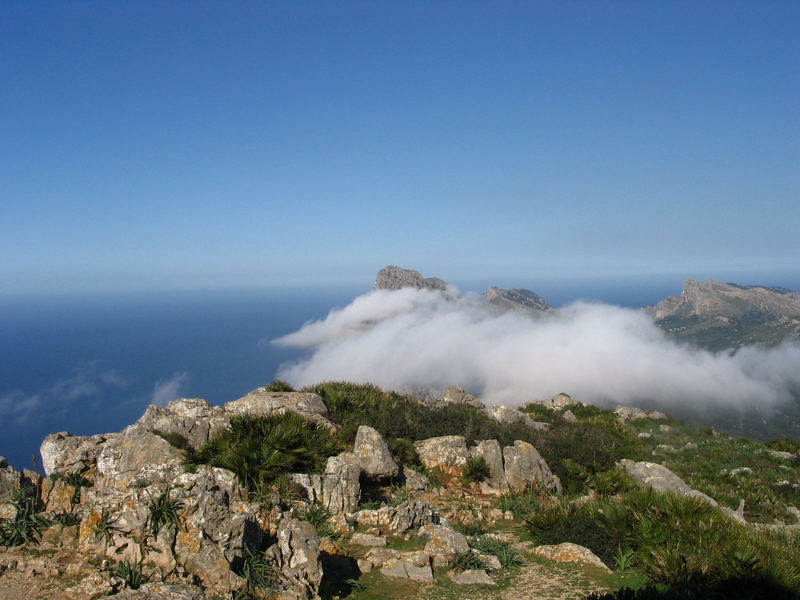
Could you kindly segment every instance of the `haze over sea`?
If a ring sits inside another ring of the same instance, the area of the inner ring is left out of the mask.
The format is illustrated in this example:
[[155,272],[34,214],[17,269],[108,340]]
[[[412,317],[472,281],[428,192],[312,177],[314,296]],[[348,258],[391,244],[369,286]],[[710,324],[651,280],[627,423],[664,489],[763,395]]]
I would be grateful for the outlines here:
[[[139,292],[52,296],[0,297],[0,453],[18,468],[30,467],[44,436],[60,430],[82,435],[117,431],[137,419],[149,403],[165,403],[177,397],[203,397],[213,404],[228,402],[271,380],[282,363],[303,357],[305,351],[273,345],[269,341],[298,329],[305,322],[323,317],[333,308],[341,307],[369,288],[369,284],[264,289],[258,290]],[[482,291],[489,285],[529,287],[556,306],[578,299],[590,299],[631,308],[651,304],[680,289],[681,277],[589,280],[535,280],[453,281],[462,290]],[[795,281],[773,280],[758,282],[799,288]]]

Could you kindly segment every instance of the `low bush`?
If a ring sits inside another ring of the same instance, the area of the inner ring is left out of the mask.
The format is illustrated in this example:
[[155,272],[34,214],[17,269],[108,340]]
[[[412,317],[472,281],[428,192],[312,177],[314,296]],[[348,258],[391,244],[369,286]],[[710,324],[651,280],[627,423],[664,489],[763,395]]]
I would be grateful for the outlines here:
[[401,464],[414,467],[421,464],[413,442],[413,441],[407,438],[391,438],[387,440],[387,445],[394,460]]
[[300,519],[309,522],[315,529],[320,538],[325,537],[334,536],[334,532],[329,521],[331,514],[324,506],[317,504],[310,504],[299,511],[298,515]]
[[294,392],[295,390],[291,384],[282,380],[278,379],[274,379],[271,383],[266,386],[266,391],[273,392]]
[[478,483],[488,478],[490,473],[488,465],[483,457],[470,457],[466,462],[462,470],[462,474],[461,478],[463,482],[467,484],[472,483]]
[[484,563],[476,553],[470,552],[463,552],[455,555],[450,561],[448,565],[451,569],[458,571],[474,570],[479,569],[484,569],[485,567]]
[[97,522],[93,527],[93,532],[110,542],[114,533],[117,532],[121,532],[120,528],[116,526],[117,519],[113,518],[104,510],[102,509],[100,517]]
[[181,502],[176,499],[171,498],[171,488],[167,487],[158,497],[150,499],[148,520],[147,523],[150,533],[155,536],[165,526],[174,525],[177,529],[180,525],[178,512],[183,506]]
[[246,592],[238,597],[247,598],[261,597],[261,594],[271,591],[275,586],[278,580],[278,572],[275,566],[266,556],[263,552],[252,551],[245,546],[243,558],[238,564],[235,564],[233,570],[246,581],[247,588]]
[[9,500],[16,510],[16,515],[14,519],[6,520],[0,519],[0,545],[7,546],[17,546],[28,543],[35,544],[39,542],[40,536],[40,530],[52,524],[41,512],[41,504],[38,500],[36,491],[31,485],[24,485],[11,491]]
[[482,535],[477,537],[471,537],[469,540],[470,547],[483,554],[492,555],[498,558],[501,564],[502,568],[507,569],[517,567],[522,565],[523,561],[520,555],[515,551],[510,543],[491,536]]
[[800,441],[788,438],[775,438],[764,443],[766,447],[772,450],[784,452],[789,452],[795,454],[800,454]]
[[196,452],[187,454],[187,460],[194,464],[204,463],[234,471],[241,483],[254,493],[263,486],[271,484],[282,474],[321,472],[324,468],[327,458],[337,453],[339,446],[327,429],[315,423],[309,422],[293,412],[280,415],[257,416],[249,415],[236,416],[232,419],[228,428],[220,432]]
[[131,562],[127,560],[118,563],[115,571],[117,576],[122,579],[125,583],[126,588],[136,590],[140,588],[144,581],[141,564]]

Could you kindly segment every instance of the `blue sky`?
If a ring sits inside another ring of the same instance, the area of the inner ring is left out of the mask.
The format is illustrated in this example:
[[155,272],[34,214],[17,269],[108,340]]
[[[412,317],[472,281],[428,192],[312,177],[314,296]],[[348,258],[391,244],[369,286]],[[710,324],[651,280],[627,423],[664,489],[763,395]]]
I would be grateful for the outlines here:
[[774,283],[800,280],[800,4],[793,2],[237,2],[52,2],[4,0],[0,16],[0,294],[227,287],[368,281],[379,267],[392,262],[451,279],[666,275]]

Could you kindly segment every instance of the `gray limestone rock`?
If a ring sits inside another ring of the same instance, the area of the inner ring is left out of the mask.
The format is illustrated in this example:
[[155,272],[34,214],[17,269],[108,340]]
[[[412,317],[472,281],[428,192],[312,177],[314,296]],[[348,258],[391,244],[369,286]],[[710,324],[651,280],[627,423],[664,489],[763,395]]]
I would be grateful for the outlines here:
[[534,421],[528,414],[522,412],[515,408],[501,405],[489,407],[485,410],[487,414],[500,423],[515,423],[520,421],[529,426],[537,430],[544,430],[549,429],[550,424],[541,422]]
[[446,404],[462,404],[472,406],[479,409],[485,408],[485,405],[478,399],[464,390],[463,388],[456,386],[448,386],[442,393],[440,400],[441,403]]
[[435,567],[446,566],[455,555],[471,551],[465,536],[449,528],[442,525],[426,525],[421,527],[418,532],[418,537],[426,542],[424,549],[427,554],[433,558]]
[[148,583],[143,585],[137,590],[129,589],[123,590],[114,596],[115,600],[202,600],[206,597],[202,589],[198,587],[185,585],[160,583]]
[[487,573],[485,570],[478,569],[476,570],[454,571],[448,572],[448,577],[455,583],[461,585],[495,585],[495,583]]
[[357,508],[361,490],[360,485],[360,477],[361,469],[358,458],[353,452],[347,452],[328,458],[324,474],[295,474],[291,476],[292,480],[303,488],[309,501],[321,504],[334,514],[354,512]]
[[561,483],[557,476],[552,473],[548,465],[538,452],[535,447],[525,441],[516,440],[513,446],[507,446],[503,450],[505,476],[511,490],[520,492],[530,485],[542,484],[547,490],[557,493],[561,493]]
[[385,479],[397,476],[399,471],[398,467],[391,454],[386,443],[378,432],[371,427],[363,425],[358,428],[354,444],[354,453],[357,457],[363,475],[370,479]]
[[319,538],[313,526],[309,523],[295,519],[286,519],[281,522],[277,532],[277,543],[268,550],[267,554],[272,557],[280,573],[281,578],[286,586],[291,589],[304,592],[310,598],[316,596],[322,579],[323,573],[320,561]]
[[385,267],[378,272],[376,277],[375,286],[375,290],[396,290],[407,288],[442,290],[447,290],[447,283],[440,279],[436,278],[424,278],[418,271],[406,269],[391,265]]
[[327,419],[328,411],[321,397],[316,394],[304,392],[276,392],[270,391],[265,387],[260,387],[250,392],[242,398],[225,404],[224,409],[228,415],[249,414],[258,416],[259,415],[283,414],[287,412],[293,412],[300,415],[310,421],[315,422],[329,429],[336,429],[335,425]]
[[455,475],[460,475],[463,467],[470,456],[464,436],[441,436],[415,442],[415,449],[422,463],[429,469],[438,468],[444,472]]
[[376,546],[378,547],[387,545],[387,539],[384,537],[361,533],[354,533],[351,537],[351,543],[363,546]]
[[134,425],[125,429],[121,434],[107,439],[103,444],[97,459],[97,472],[100,485],[119,488],[127,487],[139,474],[144,467],[154,465],[162,466],[167,464],[180,465],[181,459],[180,452],[161,437],[150,432],[140,425]]
[[483,458],[486,462],[489,468],[489,476],[484,480],[478,483],[482,492],[488,494],[501,495],[506,493],[510,490],[505,474],[503,459],[503,454],[498,440],[484,440],[478,442],[476,446],[470,450],[472,458]]
[[47,435],[40,447],[43,468],[48,476],[55,472],[64,473],[80,473],[93,480],[97,459],[105,442],[118,436],[119,434],[96,435],[90,436],[74,436],[66,431]]
[[169,434],[176,434],[185,439],[189,446],[196,450],[215,435],[226,428],[229,422],[229,418],[221,407],[211,407],[204,399],[195,399],[181,398],[171,402],[166,406],[149,405],[137,423],[152,432],[159,432]]
[[572,543],[566,542],[556,545],[544,545],[534,548],[533,553],[538,556],[558,562],[565,562],[592,565],[608,572],[612,571],[592,551],[585,547]]
[[645,462],[637,462],[627,459],[617,462],[617,466],[626,472],[639,484],[659,492],[670,492],[688,496],[696,497],[717,508],[718,503],[707,495],[692,488],[677,475],[666,467],[657,463]]
[[409,579],[414,581],[429,582],[433,582],[433,573],[431,567],[429,555],[422,551],[408,552],[400,553],[395,557],[387,559],[380,568],[381,575]]
[[403,468],[404,486],[407,490],[414,491],[423,491],[428,488],[429,482],[428,478],[410,467],[404,466]]

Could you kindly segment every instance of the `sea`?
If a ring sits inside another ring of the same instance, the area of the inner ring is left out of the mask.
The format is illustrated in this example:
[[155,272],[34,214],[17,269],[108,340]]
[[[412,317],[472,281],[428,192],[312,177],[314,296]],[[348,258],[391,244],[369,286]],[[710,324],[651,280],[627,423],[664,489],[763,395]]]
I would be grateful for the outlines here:
[[[118,431],[136,420],[150,403],[164,403],[177,397],[201,397],[215,405],[231,401],[272,380],[282,364],[302,359],[305,351],[278,346],[271,341],[329,313],[369,290],[369,286],[345,285],[243,290],[104,293],[37,296],[0,296],[0,452],[14,467],[41,469],[38,449],[45,435],[63,430],[79,436]],[[681,279],[598,280],[494,281],[494,285],[531,288],[556,307],[580,298],[631,307],[641,307],[680,292]],[[453,282],[463,291],[484,291],[490,282],[469,280]]]

